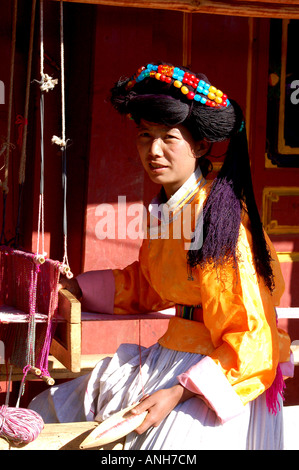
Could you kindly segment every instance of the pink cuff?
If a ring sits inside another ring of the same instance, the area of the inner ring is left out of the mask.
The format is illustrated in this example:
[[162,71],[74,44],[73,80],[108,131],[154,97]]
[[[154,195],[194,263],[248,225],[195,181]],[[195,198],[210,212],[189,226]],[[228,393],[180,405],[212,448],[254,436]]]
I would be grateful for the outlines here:
[[290,354],[290,360],[287,362],[280,362],[279,365],[281,369],[282,374],[284,378],[290,378],[294,377],[294,357],[292,351]]
[[112,270],[100,270],[96,271],[88,271],[79,275],[76,278],[82,291],[82,311],[85,311],[101,313],[112,314],[114,309],[115,282]]
[[222,423],[224,423],[243,412],[244,412],[244,406],[238,395],[234,390],[220,368],[210,357],[206,356],[186,372],[178,376],[179,383],[192,392],[203,396],[204,401],[213,409]]

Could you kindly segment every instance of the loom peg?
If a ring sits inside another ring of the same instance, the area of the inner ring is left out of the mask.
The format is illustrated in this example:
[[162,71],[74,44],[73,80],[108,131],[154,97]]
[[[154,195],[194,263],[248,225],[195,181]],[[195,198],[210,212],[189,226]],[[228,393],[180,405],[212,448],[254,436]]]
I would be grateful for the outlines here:
[[68,265],[64,264],[62,264],[60,268],[60,272],[63,274],[69,279],[73,278],[73,273],[71,271],[70,267]]
[[51,386],[55,384],[55,380],[52,377],[48,376],[43,376],[41,377],[43,381],[47,383],[47,385]]
[[41,374],[41,370],[38,368],[34,366],[31,366],[30,370],[29,368],[29,373],[31,373],[37,376],[40,376]]
[[37,264],[43,264],[46,260],[46,253],[42,254],[38,254],[34,256],[34,262]]

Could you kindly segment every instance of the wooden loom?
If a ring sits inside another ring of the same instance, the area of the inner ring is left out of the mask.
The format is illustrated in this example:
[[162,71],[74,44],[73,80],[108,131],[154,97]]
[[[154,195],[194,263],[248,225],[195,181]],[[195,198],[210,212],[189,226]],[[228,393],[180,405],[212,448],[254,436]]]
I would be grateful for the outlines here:
[[[53,386],[54,380],[49,374],[48,361],[50,350],[63,365],[73,372],[80,371],[81,344],[79,340],[81,331],[80,316],[80,303],[68,292],[64,290],[58,292],[58,283],[61,272],[71,278],[66,249],[66,207],[64,207],[64,257],[62,262],[47,259],[44,250],[44,156],[43,143],[44,93],[52,89],[57,82],[43,72],[43,0],[40,1],[41,71],[40,87],[41,91],[40,107],[41,115],[41,169],[37,253],[28,253],[18,248],[18,225],[12,246],[6,243],[4,234],[5,216],[5,208],[8,190],[9,155],[13,146],[10,142],[10,131],[12,112],[13,83],[17,14],[17,0],[14,0],[10,89],[7,140],[3,145],[1,155],[6,149],[5,168],[5,177],[2,184],[4,212],[0,251],[0,339],[4,345],[6,363],[10,365],[10,377],[13,367],[21,368],[23,375],[17,405],[18,407],[27,374],[42,378],[48,384]],[[36,4],[34,0],[32,6],[31,25],[27,77],[23,135],[19,177],[19,186],[21,194],[25,178],[26,144],[30,86],[31,82],[31,67]],[[64,203],[66,201],[65,140],[65,120],[63,117],[63,139],[53,138],[54,142],[60,145],[63,156]],[[63,14],[61,1],[61,31],[62,89],[64,85],[63,52]],[[72,351],[74,331],[76,338],[76,348]],[[54,338],[57,327],[64,332]],[[64,99],[64,91],[62,90],[62,106]],[[8,404],[8,395],[5,402]]]

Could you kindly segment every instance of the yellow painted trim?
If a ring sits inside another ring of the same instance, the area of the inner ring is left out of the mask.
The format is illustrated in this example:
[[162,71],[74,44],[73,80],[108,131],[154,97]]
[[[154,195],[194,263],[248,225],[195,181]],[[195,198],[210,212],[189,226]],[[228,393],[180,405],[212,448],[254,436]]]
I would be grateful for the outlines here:
[[273,168],[277,169],[278,167],[277,165],[272,163],[272,162],[269,158],[266,152],[265,155],[265,168],[267,169],[271,169],[269,168],[273,169]]
[[278,258],[281,263],[288,262],[299,262],[299,252],[277,252],[277,254]]

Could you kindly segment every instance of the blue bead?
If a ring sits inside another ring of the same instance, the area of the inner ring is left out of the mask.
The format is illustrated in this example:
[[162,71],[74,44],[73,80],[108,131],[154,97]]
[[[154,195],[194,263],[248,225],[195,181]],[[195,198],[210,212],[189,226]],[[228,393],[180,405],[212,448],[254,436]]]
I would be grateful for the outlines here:
[[178,74],[173,72],[173,74],[172,78],[174,79],[178,79],[179,75]]
[[204,87],[205,86],[205,82],[202,80],[200,80],[199,83],[200,86]]
[[198,86],[196,90],[197,92],[202,93],[203,89],[203,87],[202,86]]
[[147,68],[149,71],[153,70],[153,65],[152,64],[148,64],[147,67]]
[[208,95],[209,91],[205,88],[205,90],[204,88],[202,92],[204,95]]
[[203,104],[205,104],[207,100],[206,98],[202,97],[201,96],[200,102]]
[[199,102],[201,99],[201,97],[197,94],[195,94],[194,99],[195,101]]
[[206,83],[205,83],[204,87],[207,89],[211,88],[210,87],[210,84]]

